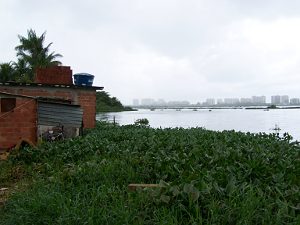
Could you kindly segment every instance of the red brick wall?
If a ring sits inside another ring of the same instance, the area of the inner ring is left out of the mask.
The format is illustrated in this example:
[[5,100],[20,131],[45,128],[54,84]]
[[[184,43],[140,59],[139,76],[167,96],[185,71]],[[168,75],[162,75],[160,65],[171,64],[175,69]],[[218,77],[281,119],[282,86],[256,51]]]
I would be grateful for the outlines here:
[[83,110],[83,122],[84,128],[93,128],[95,127],[96,119],[96,92],[94,91],[81,91],[79,94],[79,103],[81,106]]
[[69,68],[71,67],[63,66],[53,66],[55,67],[43,68],[38,68],[36,71],[35,79],[34,81],[35,83],[48,84],[60,84],[71,85],[73,84],[72,75],[72,70]]
[[19,140],[24,139],[30,140],[32,143],[36,144],[37,140],[37,127],[36,123],[37,119],[36,106],[36,102],[34,99],[26,98],[16,98],[16,105],[15,109],[11,112],[5,113],[1,113],[0,109],[0,149],[5,149],[10,148],[17,144]]
[[15,87],[13,86],[0,86],[0,91],[9,93],[14,94],[25,95],[29,96],[52,97],[60,98],[66,100],[71,100],[73,104],[79,104],[83,110],[83,122],[84,128],[94,128],[96,121],[95,116],[96,118],[96,91],[92,89],[92,90],[83,89],[61,88],[40,87],[20,86]]

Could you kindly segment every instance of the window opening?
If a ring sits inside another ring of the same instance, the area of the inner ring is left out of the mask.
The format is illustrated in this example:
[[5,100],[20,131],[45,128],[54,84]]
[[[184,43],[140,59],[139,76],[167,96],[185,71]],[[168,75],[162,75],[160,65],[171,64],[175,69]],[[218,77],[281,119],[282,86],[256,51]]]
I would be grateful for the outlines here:
[[1,108],[0,108],[2,113],[12,111],[16,106],[16,98],[0,98]]

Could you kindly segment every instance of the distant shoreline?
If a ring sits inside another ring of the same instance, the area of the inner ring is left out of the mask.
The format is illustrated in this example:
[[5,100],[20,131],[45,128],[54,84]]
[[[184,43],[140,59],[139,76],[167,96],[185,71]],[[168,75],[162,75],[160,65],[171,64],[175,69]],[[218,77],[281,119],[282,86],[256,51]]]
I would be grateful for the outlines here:
[[248,110],[252,110],[259,109],[257,110],[262,109],[271,110],[275,110],[280,109],[278,110],[283,109],[300,109],[300,106],[296,106],[298,107],[278,107],[274,108],[266,107],[247,107],[244,109]]
[[274,107],[267,106],[263,106],[255,107],[257,106],[249,107],[237,106],[234,106],[230,107],[133,107],[134,110],[149,110],[153,111],[158,110],[168,110],[166,109],[175,110],[182,110],[187,109],[194,110],[213,109],[238,109],[255,110],[263,110],[282,109],[300,109],[300,106],[281,106],[273,108]]

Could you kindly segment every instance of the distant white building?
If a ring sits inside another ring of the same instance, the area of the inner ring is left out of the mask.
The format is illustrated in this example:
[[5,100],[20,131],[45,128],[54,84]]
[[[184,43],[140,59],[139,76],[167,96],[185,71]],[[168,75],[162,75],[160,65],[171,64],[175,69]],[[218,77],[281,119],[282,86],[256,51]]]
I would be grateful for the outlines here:
[[133,106],[139,106],[139,99],[133,99]]
[[252,103],[252,99],[250,98],[241,98],[240,101],[241,104],[251,104]]
[[283,95],[282,97],[281,95],[280,102],[280,103],[284,105],[288,105],[289,103],[289,96],[287,95]]
[[215,105],[215,99],[213,98],[210,98],[206,99],[206,100],[205,104],[208,105]]
[[281,104],[281,96],[277,95],[273,96],[271,96],[271,104],[276,104],[274,105],[278,104]]
[[219,98],[218,100],[217,98],[217,104],[219,105],[224,104],[223,99]]
[[266,102],[266,96],[252,96],[252,103],[255,104],[265,104]]
[[290,100],[290,104],[295,105],[299,105],[300,103],[300,99],[298,98],[291,98]]
[[190,104],[190,102],[188,101],[169,101],[168,104],[168,106],[175,107],[177,107],[182,106],[180,107],[185,106],[189,106]]
[[241,103],[240,102],[238,98],[225,98],[224,100],[224,104],[233,105]]

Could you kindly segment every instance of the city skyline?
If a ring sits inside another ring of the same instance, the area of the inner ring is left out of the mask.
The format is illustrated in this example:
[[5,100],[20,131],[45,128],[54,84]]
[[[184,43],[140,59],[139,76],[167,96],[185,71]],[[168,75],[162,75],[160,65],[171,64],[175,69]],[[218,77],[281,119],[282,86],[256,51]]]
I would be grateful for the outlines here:
[[159,105],[157,106],[169,105],[167,106],[178,105],[186,106],[191,105],[238,105],[236,104],[247,105],[251,104],[255,105],[266,104],[285,105],[296,104],[296,105],[300,104],[300,98],[298,97],[290,97],[287,95],[274,95],[270,96],[270,101],[267,101],[267,97],[263,95],[261,96],[242,97],[240,98],[235,97],[229,98],[208,98],[204,101],[191,102],[187,100],[175,101],[177,100],[167,100],[160,98],[161,99],[148,98],[136,99],[138,98],[133,99],[132,104],[130,105],[135,106],[149,106],[154,105],[152,106]]

